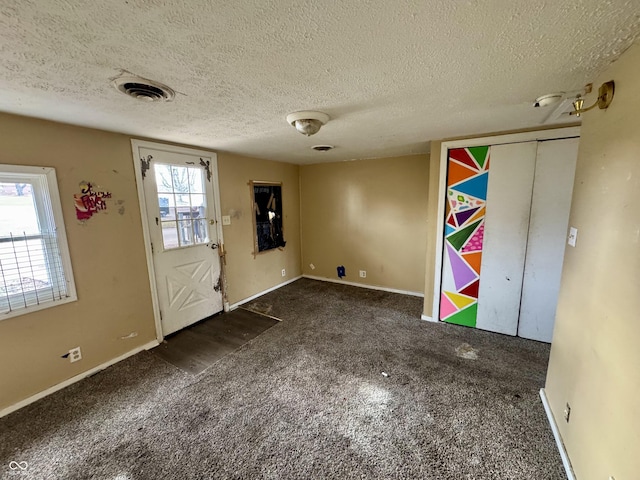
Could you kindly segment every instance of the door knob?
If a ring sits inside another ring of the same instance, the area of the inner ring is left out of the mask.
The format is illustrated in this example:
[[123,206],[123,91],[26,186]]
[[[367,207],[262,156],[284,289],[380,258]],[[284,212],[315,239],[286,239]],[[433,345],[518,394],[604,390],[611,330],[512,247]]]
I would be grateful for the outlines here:
[[210,219],[209,222],[210,225],[214,225],[216,222],[216,220],[214,219]]
[[210,246],[210,248],[214,250],[218,248],[218,244],[214,243],[212,243],[208,246]]

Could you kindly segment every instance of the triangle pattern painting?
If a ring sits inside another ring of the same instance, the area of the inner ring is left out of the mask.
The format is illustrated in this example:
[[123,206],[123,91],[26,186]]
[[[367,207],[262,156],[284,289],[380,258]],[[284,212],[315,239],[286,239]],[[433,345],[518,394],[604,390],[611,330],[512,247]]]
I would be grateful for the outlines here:
[[460,250],[465,243],[474,232],[475,230],[481,222],[477,220],[477,222],[465,227],[446,237],[449,244],[453,246],[456,250]]
[[470,154],[475,160],[478,165],[483,168],[488,159],[489,151],[489,146],[480,146],[478,147],[470,147],[467,149]]
[[476,175],[478,172],[456,162],[450,162],[448,170],[448,177],[453,185]]
[[461,226],[481,208],[477,207],[475,208],[467,209],[456,214],[456,217],[457,223],[460,227]]
[[459,192],[473,196],[486,201],[487,190],[488,184],[488,172],[486,172],[467,180],[452,187]]
[[[451,165],[453,159],[477,171],[478,170],[478,166],[474,159],[464,147],[459,149],[453,149],[449,150],[449,168]],[[453,185],[454,183],[447,181],[448,185]]]
[[447,195],[445,231],[442,272],[439,319],[451,323],[472,327],[476,325],[484,230],[489,171],[490,146],[450,149],[447,168]]

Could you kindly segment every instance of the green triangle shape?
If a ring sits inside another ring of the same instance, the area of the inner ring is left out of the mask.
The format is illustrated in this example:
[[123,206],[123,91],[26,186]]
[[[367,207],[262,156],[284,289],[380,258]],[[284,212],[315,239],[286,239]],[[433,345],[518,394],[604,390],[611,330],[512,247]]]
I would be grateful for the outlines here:
[[468,150],[473,157],[481,168],[483,168],[487,157],[488,149],[489,151],[489,146],[481,146],[477,147],[469,147]]
[[454,247],[457,251],[461,251],[460,250],[467,240],[472,234],[476,228],[482,221],[482,219],[450,235],[446,238],[450,245]]
[[451,323],[464,326],[471,327],[476,327],[477,310],[478,304],[474,302],[474,304],[460,311],[444,320],[447,323]]

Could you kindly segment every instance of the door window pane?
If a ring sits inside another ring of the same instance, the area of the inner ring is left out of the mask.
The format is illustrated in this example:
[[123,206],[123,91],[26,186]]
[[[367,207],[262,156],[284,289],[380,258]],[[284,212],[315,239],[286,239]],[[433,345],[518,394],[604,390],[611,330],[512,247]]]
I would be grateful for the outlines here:
[[165,249],[170,249],[179,247],[177,225],[175,221],[164,222],[164,220],[161,224],[162,228],[163,244]]
[[163,231],[163,244],[165,249],[176,248],[206,243],[209,241],[205,188],[205,172],[203,168],[156,164],[156,179],[158,191],[158,202]]
[[192,220],[183,220],[178,222],[178,229],[180,242],[180,246],[186,246],[193,245],[194,242],[193,239]]
[[171,169],[170,165],[157,164],[155,167],[156,180],[157,188],[158,193],[172,193],[174,189],[173,188]]

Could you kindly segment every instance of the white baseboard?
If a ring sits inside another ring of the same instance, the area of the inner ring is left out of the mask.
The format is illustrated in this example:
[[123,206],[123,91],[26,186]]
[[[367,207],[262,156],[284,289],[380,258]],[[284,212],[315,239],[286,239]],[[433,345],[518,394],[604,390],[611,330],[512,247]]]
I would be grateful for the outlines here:
[[0,418],[5,416],[49,395],[77,382],[102,370],[142,351],[151,349],[159,345],[158,340],[154,340],[146,344],[138,347],[122,355],[112,359],[102,364],[82,373],[27,398],[15,404],[0,410]]
[[240,306],[248,302],[265,294],[278,289],[293,282],[303,277],[300,275],[263,291],[239,301],[233,304],[228,306],[228,312],[236,309]]
[[359,283],[333,279],[330,278],[314,276],[305,274],[301,277],[315,280],[328,282],[341,284],[358,287],[376,290],[402,294],[419,297],[424,297],[424,293],[389,288],[385,287],[370,285]]
[[554,417],[549,404],[544,388],[540,389],[540,396],[550,425],[557,445],[568,480],[576,480],[571,464]]
[[422,320],[435,323],[438,323],[438,320],[434,320],[433,317],[422,314],[421,317]]

